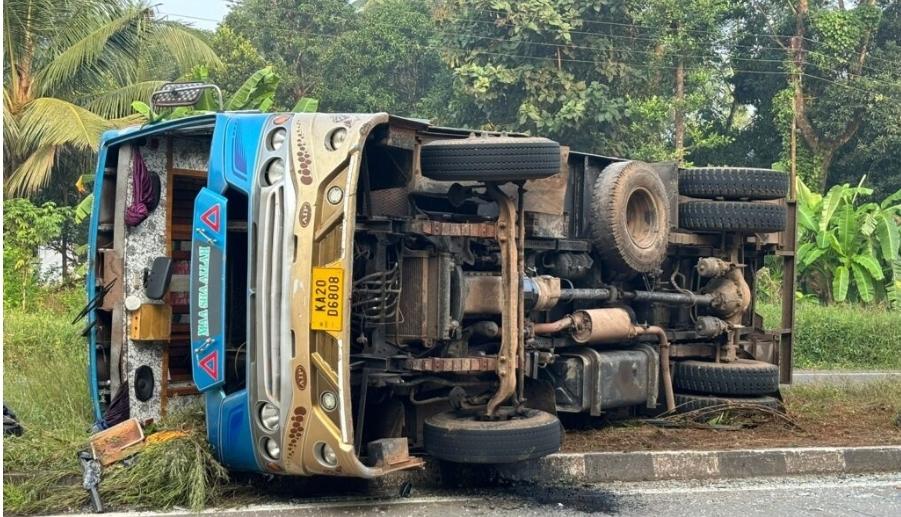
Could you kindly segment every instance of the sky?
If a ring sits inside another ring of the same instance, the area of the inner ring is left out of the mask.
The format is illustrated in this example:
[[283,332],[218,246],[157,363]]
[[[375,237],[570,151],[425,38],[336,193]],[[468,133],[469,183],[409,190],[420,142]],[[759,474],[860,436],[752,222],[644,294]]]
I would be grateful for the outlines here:
[[214,30],[218,24],[228,12],[229,6],[227,0],[155,0],[154,4],[158,4],[157,11],[160,16],[190,24],[198,28],[210,30]]

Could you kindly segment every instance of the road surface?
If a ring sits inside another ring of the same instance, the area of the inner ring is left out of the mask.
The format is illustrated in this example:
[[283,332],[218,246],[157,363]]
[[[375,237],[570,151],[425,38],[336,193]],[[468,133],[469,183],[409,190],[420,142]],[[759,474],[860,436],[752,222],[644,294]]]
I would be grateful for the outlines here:
[[686,482],[617,483],[571,487],[503,486],[484,490],[460,489],[449,491],[415,491],[408,499],[380,496],[331,497],[317,500],[299,500],[241,508],[210,511],[222,517],[341,516],[352,517],[368,515],[410,517],[444,517],[486,515],[511,516],[575,515],[664,516],[720,517],[734,515],[743,517],[783,515],[798,516],[839,516],[856,515],[896,517],[901,514],[901,473],[876,475],[853,475]]

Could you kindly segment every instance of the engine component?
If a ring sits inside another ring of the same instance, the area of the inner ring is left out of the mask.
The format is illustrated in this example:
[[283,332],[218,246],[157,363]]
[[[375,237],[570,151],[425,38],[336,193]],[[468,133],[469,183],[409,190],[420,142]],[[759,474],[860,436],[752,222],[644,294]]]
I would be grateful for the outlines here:
[[631,339],[638,335],[640,328],[632,323],[630,314],[626,310],[619,308],[606,308],[575,311],[570,317],[573,322],[570,332],[574,341],[583,344],[593,344],[617,342]]
[[540,374],[554,385],[558,411],[577,413],[587,411],[595,417],[606,410],[640,404],[655,407],[657,403],[658,385],[658,355],[651,346],[639,345],[631,350],[609,350],[599,351],[589,348],[579,348],[563,353]]
[[437,341],[451,339],[455,334],[462,316],[462,276],[451,255],[447,253],[431,253],[424,251],[407,251],[404,255],[401,268],[402,285],[396,322],[397,326],[396,337],[402,343],[418,342],[428,347],[433,346]]
[[682,292],[678,293],[658,291],[620,291],[614,288],[576,288],[572,289],[561,289],[561,299],[566,301],[579,300],[611,301],[620,300],[649,303],[660,303],[678,305],[694,305],[705,306],[710,305],[713,299],[710,295],[696,294],[688,292]]
[[728,272],[730,265],[729,263],[721,259],[714,257],[702,257],[704,258],[699,258],[696,267],[698,274],[703,278],[712,278],[721,276]]
[[[501,314],[503,307],[503,281],[501,276],[480,274],[464,274],[465,291],[463,307],[464,315],[480,315]],[[522,278],[523,286],[525,307],[525,311],[538,310],[548,310],[556,306],[560,298],[560,278],[548,276]]]
[[548,253],[542,256],[541,266],[544,272],[557,277],[575,280],[585,277],[590,271],[593,265],[593,261],[589,254],[583,253],[560,252],[558,253]]
[[741,324],[742,317],[751,302],[751,293],[750,288],[743,276],[741,267],[732,265],[724,275],[711,279],[701,291],[712,296],[710,307],[713,312],[730,324],[735,325]]
[[536,332],[547,330],[557,331],[568,329],[573,340],[578,343],[585,344],[615,343],[631,339],[637,336],[648,334],[658,337],[660,355],[660,368],[663,379],[667,410],[672,411],[675,407],[672,382],[670,374],[669,355],[669,342],[665,331],[660,326],[649,326],[645,327],[632,324],[630,313],[623,308],[607,308],[576,311],[572,314],[556,322],[532,328]]
[[426,358],[419,358],[409,359],[405,362],[407,368],[414,371],[437,372],[468,373],[493,372],[497,367],[497,359],[494,357],[456,357],[452,358],[434,357],[428,357]]
[[710,338],[716,337],[722,334],[728,330],[729,326],[726,322],[718,318],[711,316],[699,316],[695,324],[695,331],[703,337]]
[[591,223],[590,227],[594,249],[609,267],[620,273],[649,273],[657,271],[666,256],[670,226],[669,201],[666,189],[660,177],[648,164],[637,161],[625,161],[607,166],[598,177],[593,189],[590,209]]
[[375,325],[384,325],[394,321],[397,317],[397,311],[401,290],[401,283],[399,266],[396,261],[393,266],[384,271],[379,271],[365,275],[354,281],[352,296],[352,317],[356,323],[368,328]]

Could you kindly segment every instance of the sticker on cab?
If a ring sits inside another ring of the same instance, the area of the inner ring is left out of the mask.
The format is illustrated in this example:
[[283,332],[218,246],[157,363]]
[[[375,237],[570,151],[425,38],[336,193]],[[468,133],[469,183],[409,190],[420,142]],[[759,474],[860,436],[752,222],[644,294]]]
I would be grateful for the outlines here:
[[312,271],[311,300],[311,329],[338,332],[342,331],[344,307],[343,295],[344,269],[337,268],[314,267]]

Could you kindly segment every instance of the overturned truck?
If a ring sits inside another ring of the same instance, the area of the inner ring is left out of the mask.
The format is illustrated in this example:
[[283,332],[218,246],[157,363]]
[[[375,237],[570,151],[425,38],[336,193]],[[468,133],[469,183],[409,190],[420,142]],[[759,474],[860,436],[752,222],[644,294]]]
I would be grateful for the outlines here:
[[[790,383],[794,222],[789,176],[777,171],[743,168],[679,168],[671,163],[650,163],[577,152],[545,138],[435,127],[424,121],[377,114],[335,114],[218,112],[106,133],[100,149],[90,241],[88,336],[92,395],[99,428],[124,415],[151,420],[190,400],[204,404],[210,443],[221,461],[231,468],[281,474],[372,477],[422,465],[424,455],[459,463],[509,463],[551,454],[562,446],[562,414],[630,416],[701,407],[731,399],[775,405],[780,380]],[[767,255],[783,256],[785,301],[781,329],[767,332],[755,310],[755,276]],[[172,84],[154,96],[158,105],[192,103],[205,85]]]

